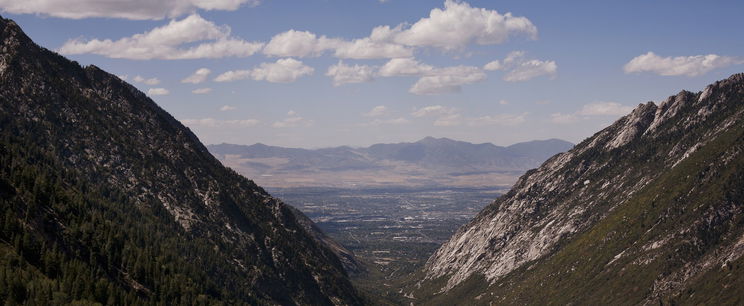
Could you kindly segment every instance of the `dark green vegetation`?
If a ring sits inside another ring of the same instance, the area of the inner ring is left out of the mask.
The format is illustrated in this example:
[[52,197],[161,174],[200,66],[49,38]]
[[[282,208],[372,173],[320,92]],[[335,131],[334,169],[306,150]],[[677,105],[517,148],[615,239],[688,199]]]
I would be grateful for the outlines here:
[[306,232],[288,207],[245,178],[224,167],[212,157],[192,133],[138,90],[94,66],[83,67],[36,45],[11,21],[0,19],[0,216],[0,299],[10,304],[24,303],[41,305],[79,303],[126,304],[361,304],[361,300],[348,279],[338,258]]
[[[577,230],[566,234],[542,256],[519,266],[510,272],[489,282],[478,272],[444,293],[438,291],[447,284],[447,276],[424,282],[420,288],[411,283],[407,287],[428,304],[476,305],[481,304],[569,304],[592,305],[625,304],[668,304],[741,305],[744,301],[744,213],[744,73],[709,86],[703,93],[682,92],[658,107],[652,104],[642,105],[630,115],[578,145],[565,157],[546,162],[553,167],[547,181],[587,182],[556,192],[549,192],[548,183],[529,179],[548,170],[543,168],[526,174],[514,190],[483,211],[469,227],[479,226],[503,213],[498,205],[510,205],[510,198],[518,197],[522,201],[552,197],[564,202],[560,204],[547,200],[538,201],[541,206],[522,216],[523,220],[571,220],[569,215],[555,215],[561,205],[584,208],[589,218],[578,218],[571,221]],[[613,142],[624,133],[630,136],[625,143]],[[527,229],[541,233],[551,224]],[[530,192],[520,193],[522,185]],[[429,262],[427,269],[439,263]],[[511,237],[520,237],[518,230]],[[492,252],[501,252],[497,246]]]

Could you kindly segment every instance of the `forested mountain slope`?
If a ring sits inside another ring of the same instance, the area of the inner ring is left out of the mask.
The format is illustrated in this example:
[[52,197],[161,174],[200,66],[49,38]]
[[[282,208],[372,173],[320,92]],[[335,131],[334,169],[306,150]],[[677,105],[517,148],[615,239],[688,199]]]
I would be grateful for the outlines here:
[[289,208],[249,180],[222,166],[190,131],[134,87],[94,66],[83,67],[34,44],[12,20],[0,19],[0,207],[3,219],[0,240],[0,300],[44,304],[66,304],[77,300],[112,304],[360,304],[361,300],[347,278],[340,261],[330,250],[316,242],[303,228]]

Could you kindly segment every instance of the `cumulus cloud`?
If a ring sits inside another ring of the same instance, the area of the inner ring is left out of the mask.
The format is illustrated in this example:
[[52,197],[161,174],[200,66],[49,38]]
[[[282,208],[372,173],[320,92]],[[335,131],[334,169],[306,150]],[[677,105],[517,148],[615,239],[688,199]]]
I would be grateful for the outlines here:
[[652,52],[637,56],[629,61],[624,67],[625,73],[632,73],[649,72],[664,76],[680,76],[682,75],[690,77],[701,75],[715,69],[726,67],[739,64],[744,64],[744,59],[740,58],[726,56],[722,56],[714,54],[690,56],[666,57],[659,56]]
[[548,75],[549,76],[554,76],[557,71],[557,64],[553,61],[530,60],[528,61],[522,62],[516,67],[507,73],[504,77],[504,81],[515,82],[526,81],[536,77]]
[[541,76],[547,76],[554,77],[557,72],[557,64],[553,61],[533,59],[526,59],[526,53],[523,51],[512,51],[505,57],[503,61],[496,60],[490,62],[483,66],[483,70],[490,71],[503,70],[505,73],[502,79],[509,82],[517,82],[526,81]]
[[526,121],[526,112],[521,114],[501,114],[490,116],[485,116],[474,118],[468,119],[468,125],[473,126],[488,126],[492,125],[507,126],[513,126],[518,125]]
[[287,57],[298,57],[319,56],[328,51],[332,51],[334,56],[341,59],[359,59],[404,58],[412,57],[416,47],[432,47],[447,50],[460,50],[471,44],[488,45],[504,43],[510,36],[523,35],[533,39],[537,38],[537,28],[525,17],[516,17],[510,13],[500,14],[498,11],[472,7],[466,2],[451,0],[446,0],[443,8],[434,8],[427,17],[421,19],[410,25],[406,23],[393,27],[387,25],[375,27],[369,36],[351,40],[332,38],[306,31],[291,30],[275,35],[263,49],[263,53],[270,56]]
[[517,82],[526,81],[541,76],[549,76],[554,77],[557,72],[557,64],[553,61],[531,59],[529,60],[525,58],[525,51],[514,51],[509,53],[502,63],[492,62],[486,65],[483,69],[492,70],[505,70],[506,74],[503,76],[503,80],[510,82]]
[[150,96],[167,95],[170,93],[169,90],[168,90],[164,88],[152,88],[148,90],[147,94]]
[[370,111],[363,114],[363,116],[368,117],[378,117],[384,115],[388,113],[388,110],[386,106],[382,105],[378,106],[376,106],[370,110]]
[[96,39],[89,40],[79,39],[68,40],[58,51],[63,54],[69,55],[80,54],[95,54],[113,58],[119,58],[140,60],[157,59],[166,59],[170,60],[183,59],[217,58],[230,57],[246,57],[252,55],[261,49],[264,44],[255,42],[249,42],[230,36],[230,28],[226,26],[218,26],[198,15],[194,14],[180,20],[172,20],[166,25],[155,28],[147,32],[116,40],[106,39],[102,40]]
[[430,11],[429,17],[420,19],[409,27],[405,29],[401,26],[391,29],[387,27],[389,32],[393,32],[393,41],[403,45],[433,47],[449,50],[461,49],[471,43],[485,45],[500,44],[507,40],[510,36],[523,35],[533,39],[537,38],[537,29],[527,17],[517,17],[509,13],[501,15],[498,11],[471,7],[468,3],[454,0],[445,0],[444,9],[436,8]]
[[322,55],[325,51],[333,51],[335,57],[343,59],[371,59],[386,58],[409,57],[413,55],[413,49],[405,46],[387,41],[380,40],[373,37],[360,38],[349,41],[338,38],[329,38],[325,36],[319,36],[312,32],[306,31],[289,30],[285,32],[275,35],[263,49],[263,53],[269,56],[288,57],[314,57]]
[[363,38],[340,44],[335,51],[335,56],[344,59],[369,59],[390,58],[409,57],[413,55],[413,49],[399,44],[376,41],[370,38]]
[[314,74],[314,68],[305,65],[300,61],[290,58],[280,59],[272,63],[262,63],[256,67],[250,70],[238,70],[228,71],[217,76],[214,80],[216,82],[230,82],[250,78],[257,81],[266,81],[274,83],[291,83],[303,76]]
[[385,77],[400,76],[416,76],[424,74],[433,71],[434,67],[419,62],[413,58],[395,58],[390,60],[379,69],[378,75]]
[[223,106],[218,110],[225,112],[223,111],[229,111],[236,110],[237,108],[233,106],[227,105],[225,105]]
[[207,94],[211,92],[212,90],[212,88],[199,88],[192,90],[193,95],[194,94]]
[[206,68],[201,68],[197,70],[194,73],[182,80],[180,81],[183,83],[199,84],[205,81],[210,73],[211,73],[211,70]]
[[302,76],[313,74],[314,70],[313,68],[305,65],[300,61],[290,58],[276,60],[276,63],[262,63],[250,72],[251,78],[258,81],[263,80],[274,83],[290,83],[295,81]]
[[279,121],[275,121],[272,125],[272,127],[277,128],[284,128],[303,127],[307,127],[312,126],[314,122],[312,120],[308,120],[300,116],[294,111],[290,110],[287,114],[288,117],[284,118],[285,119]]
[[157,78],[145,78],[139,75],[138,75],[133,78],[133,80],[134,82],[139,83],[143,83],[147,85],[156,85],[160,83],[160,80]]
[[489,71],[493,71],[500,70],[504,67],[503,66],[500,61],[496,60],[490,62],[485,65],[484,65],[483,69]]
[[412,116],[419,118],[421,117],[434,116],[451,115],[457,113],[457,109],[440,105],[433,105],[429,106],[426,106],[418,109],[411,113]]
[[581,110],[578,111],[577,114],[587,116],[620,116],[625,115],[631,112],[635,108],[632,106],[625,106],[615,102],[597,102],[584,105]]
[[171,18],[191,13],[197,10],[223,10],[232,11],[237,9],[243,4],[254,6],[259,4],[260,0],[160,0],[156,1],[146,0],[111,1],[89,0],[26,0],[22,1],[8,0],[0,0],[0,8],[3,12],[15,14],[39,14],[62,18],[77,19],[96,17],[118,18],[138,20]]
[[181,120],[182,124],[193,127],[208,127],[212,128],[233,127],[252,127],[257,125],[261,122],[256,119],[232,120],[223,120],[211,118],[203,118],[201,119],[185,119]]
[[427,73],[416,82],[408,91],[418,95],[428,95],[455,92],[461,91],[461,85],[478,82],[486,79],[486,75],[479,67],[465,66],[455,66],[453,67],[439,68]]
[[228,71],[221,74],[217,76],[214,80],[216,82],[230,82],[245,79],[249,77],[250,77],[251,71],[249,70],[235,70],[231,71]]
[[342,60],[335,64],[330,66],[326,74],[328,76],[332,78],[334,87],[349,83],[356,83],[369,82],[374,80],[375,71],[375,67],[364,65],[359,65],[357,64],[352,66],[344,64]]
[[302,31],[291,30],[275,35],[263,49],[263,53],[270,56],[285,57],[297,57],[320,56],[324,51],[334,49],[343,43],[341,39],[328,38],[324,36],[319,37],[315,34],[307,31]]

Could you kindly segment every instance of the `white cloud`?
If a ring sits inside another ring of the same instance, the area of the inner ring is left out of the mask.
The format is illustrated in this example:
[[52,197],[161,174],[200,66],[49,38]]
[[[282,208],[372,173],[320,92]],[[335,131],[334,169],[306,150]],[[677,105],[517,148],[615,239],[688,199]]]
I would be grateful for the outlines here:
[[620,116],[625,115],[631,112],[635,108],[632,106],[625,106],[615,102],[598,102],[594,103],[590,103],[583,106],[582,109],[577,112],[578,115],[591,116]]
[[489,71],[494,71],[503,69],[503,65],[497,60],[489,62],[485,65],[484,65],[483,69]]
[[413,58],[393,58],[381,67],[378,72],[378,75],[385,77],[398,76],[417,76],[430,72],[435,69],[431,65],[422,64]]
[[121,80],[126,81],[128,79],[128,75],[117,75],[117,78],[118,76]]
[[511,13],[499,14],[497,11],[471,7],[468,3],[454,0],[445,0],[444,9],[436,8],[431,11],[429,17],[423,18],[404,30],[399,25],[398,30],[394,29],[389,30],[395,33],[393,40],[397,43],[412,46],[424,46],[441,48],[447,50],[461,49],[472,42],[482,45],[487,45],[503,43],[511,36],[522,34],[534,39],[537,37],[537,28],[526,17],[515,17]]
[[368,112],[363,114],[363,116],[368,117],[377,117],[382,116],[388,113],[388,110],[386,106],[380,105],[381,106],[376,106],[373,108]]
[[147,85],[156,85],[160,83],[160,80],[157,78],[150,78],[148,79],[143,77],[139,75],[138,75],[133,78],[133,80],[134,82],[139,83],[143,83]]
[[283,128],[304,127],[308,127],[313,125],[315,123],[311,120],[307,120],[300,116],[294,111],[290,110],[287,114],[288,117],[282,120],[274,122],[271,127],[278,128]]
[[411,57],[413,54],[413,49],[399,44],[385,42],[381,42],[368,38],[363,38],[340,44],[335,51],[335,56],[339,58],[347,59],[371,59],[388,58]]
[[421,117],[434,116],[438,116],[449,115],[457,113],[457,109],[440,105],[433,105],[424,107],[418,109],[411,113],[411,115],[418,118]]
[[227,105],[225,105],[223,106],[218,110],[225,112],[223,111],[229,111],[236,110],[237,108],[233,106]]
[[557,65],[554,61],[531,59],[525,59],[525,51],[511,51],[502,62],[497,61],[492,61],[485,65],[483,69],[488,71],[503,70],[506,72],[502,79],[509,82],[517,82],[526,81],[541,76],[547,76],[554,77],[557,72]]
[[509,103],[509,101],[503,99],[499,101],[499,104],[502,105],[508,105]]
[[216,82],[231,82],[246,79],[250,77],[254,80],[259,81],[263,80],[274,83],[290,83],[295,81],[302,76],[311,75],[314,73],[314,68],[305,65],[300,61],[290,58],[280,59],[272,63],[262,63],[258,66],[250,70],[238,70],[228,71],[217,76],[214,80]]
[[326,74],[328,76],[332,78],[334,86],[338,86],[349,83],[356,83],[369,82],[374,80],[375,68],[367,65],[357,65],[351,66],[344,64],[341,60],[336,64],[330,66]]
[[163,95],[167,95],[170,93],[169,90],[168,90],[164,88],[153,88],[149,89],[147,94],[151,96]]
[[191,13],[197,10],[221,10],[234,11],[244,4],[254,6],[259,4],[261,0],[161,0],[157,1],[145,0],[111,1],[89,0],[0,0],[0,8],[3,12],[15,14],[38,14],[71,19],[79,19],[97,17],[119,18],[139,20],[171,18]]
[[115,40],[106,39],[102,40],[96,39],[88,40],[78,39],[68,40],[58,51],[63,54],[69,55],[78,54],[95,54],[113,58],[119,58],[140,60],[157,59],[166,59],[170,60],[183,59],[217,58],[230,57],[244,57],[252,55],[262,48],[263,43],[249,42],[230,36],[230,28],[226,26],[218,26],[195,14],[180,20],[172,20],[166,25],[155,28],[147,32]]
[[558,124],[571,124],[576,122],[580,119],[574,114],[552,113],[550,117],[551,122]]
[[515,82],[526,81],[536,77],[548,75],[549,76],[554,76],[557,71],[557,64],[553,61],[530,60],[528,61],[522,62],[516,67],[507,73],[504,77],[504,81]]
[[307,31],[302,31],[291,30],[275,35],[264,48],[263,53],[270,56],[285,57],[297,57],[320,56],[324,51],[334,49],[343,43],[340,39],[327,38],[326,36],[319,37],[315,34]]
[[630,73],[649,72],[664,76],[677,76],[684,75],[690,77],[701,75],[715,69],[740,64],[744,64],[744,59],[740,58],[726,56],[722,56],[714,54],[691,56],[665,57],[661,57],[652,52],[635,57],[624,66],[625,73]]
[[525,122],[526,112],[521,114],[502,114],[490,116],[485,116],[469,119],[468,120],[468,125],[473,126],[488,126],[492,125],[509,126],[513,126],[518,125]]
[[230,82],[245,79],[251,76],[251,70],[234,70],[232,71],[228,71],[221,74],[217,76],[214,80],[216,82]]
[[207,94],[211,92],[212,90],[212,88],[199,88],[192,90],[193,95],[194,94]]
[[482,70],[477,67],[467,66],[455,66],[453,67],[439,68],[432,71],[419,79],[408,91],[414,94],[421,95],[440,94],[454,92],[459,92],[461,89],[461,85],[473,83],[486,79],[486,75]]
[[274,83],[290,83],[295,81],[302,76],[313,74],[314,70],[313,68],[305,65],[300,61],[290,58],[276,60],[276,63],[262,63],[250,72],[251,78],[258,81],[263,80]]
[[263,49],[263,53],[269,56],[286,57],[313,57],[322,55],[325,51],[333,51],[335,57],[343,59],[372,59],[385,58],[408,57],[413,56],[413,49],[402,45],[376,39],[370,37],[357,39],[350,41],[337,38],[329,38],[325,36],[319,36],[314,33],[307,31],[291,30],[275,35]]
[[261,122],[255,119],[233,120],[222,120],[211,118],[205,118],[201,119],[184,119],[180,121],[185,125],[193,127],[208,127],[212,128],[233,127],[252,127],[257,125]]
[[211,70],[206,68],[201,68],[197,70],[194,73],[182,80],[180,81],[183,83],[199,84],[205,81],[210,73],[211,73]]

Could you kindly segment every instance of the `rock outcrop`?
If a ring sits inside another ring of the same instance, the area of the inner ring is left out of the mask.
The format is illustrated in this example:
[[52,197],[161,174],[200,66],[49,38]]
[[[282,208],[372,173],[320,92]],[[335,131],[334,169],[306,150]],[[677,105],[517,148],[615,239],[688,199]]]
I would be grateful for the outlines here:
[[[744,74],[738,74],[709,86],[699,93],[683,91],[657,105],[652,102],[641,104],[628,115],[564,153],[552,157],[537,169],[529,171],[515,184],[512,190],[487,207],[468,224],[464,226],[429,259],[424,269],[424,279],[411,289],[415,296],[424,300],[442,301],[455,296],[468,296],[473,303],[573,303],[582,304],[595,302],[656,303],[670,299],[690,300],[725,297],[743,288],[740,280],[729,280],[724,287],[695,292],[704,277],[725,277],[731,262],[741,262],[743,234],[741,208],[744,202]],[[628,279],[637,282],[630,287]]]

